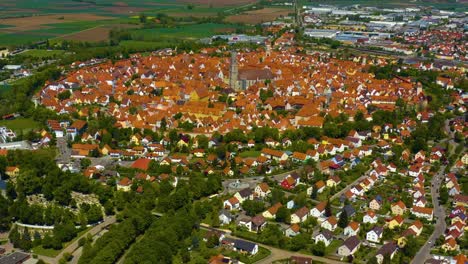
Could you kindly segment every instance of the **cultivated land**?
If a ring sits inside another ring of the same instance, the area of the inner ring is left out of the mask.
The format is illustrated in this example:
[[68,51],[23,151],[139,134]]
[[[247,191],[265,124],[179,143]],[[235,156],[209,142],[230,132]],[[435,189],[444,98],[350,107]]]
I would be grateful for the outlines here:
[[236,15],[230,16],[225,20],[236,23],[240,23],[255,24],[274,20],[279,17],[286,16],[294,11],[288,8],[265,8],[259,10],[249,11]]

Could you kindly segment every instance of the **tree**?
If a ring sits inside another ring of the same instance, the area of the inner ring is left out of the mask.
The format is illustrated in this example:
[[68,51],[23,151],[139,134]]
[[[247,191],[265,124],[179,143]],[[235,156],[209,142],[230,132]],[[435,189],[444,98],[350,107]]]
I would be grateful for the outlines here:
[[146,14],[142,13],[139,15],[139,19],[140,23],[145,23],[147,22],[147,18]]
[[318,256],[324,256],[325,254],[326,246],[324,242],[320,241],[319,242],[314,244],[312,248],[312,254]]
[[338,226],[342,228],[346,228],[348,225],[349,221],[348,216],[346,210],[343,209],[339,217]]
[[415,256],[418,251],[420,247],[420,246],[417,240],[414,236],[411,235],[407,237],[407,240],[405,246],[402,251],[404,255],[411,258]]
[[57,98],[61,101],[68,99],[71,97],[71,92],[69,90],[65,90],[67,91],[62,92],[59,94],[58,94]]
[[325,216],[328,217],[332,216],[332,214],[331,205],[329,200],[328,199],[325,207]]
[[283,222],[285,223],[289,221],[290,219],[291,214],[289,209],[288,209],[284,206],[283,206],[279,208],[276,214],[276,221],[279,222]]
[[294,236],[290,241],[288,248],[293,251],[296,251],[307,248],[307,244],[309,243],[310,239],[310,235],[305,233],[301,233],[301,234]]
[[242,203],[242,207],[246,212],[246,214],[250,216],[254,216],[259,213],[264,211],[265,210],[265,206],[263,202],[262,201],[252,200],[247,200]]
[[440,192],[440,200],[442,204],[447,204],[449,197],[449,195],[447,187],[444,184],[442,187],[441,185]]
[[84,169],[88,168],[91,164],[91,160],[86,158],[84,158],[80,160],[80,165],[82,169]]

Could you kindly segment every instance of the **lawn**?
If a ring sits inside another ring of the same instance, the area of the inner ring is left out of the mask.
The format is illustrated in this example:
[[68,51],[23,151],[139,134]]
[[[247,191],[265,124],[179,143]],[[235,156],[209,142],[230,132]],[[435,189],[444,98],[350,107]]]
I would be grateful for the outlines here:
[[240,157],[245,158],[252,157],[256,157],[260,156],[261,152],[261,151],[250,150],[250,151],[241,152],[239,155]]
[[39,128],[40,124],[33,120],[29,118],[16,118],[18,119],[10,120],[0,120],[0,126],[5,126],[10,129],[16,132],[23,131],[23,133],[33,129]]

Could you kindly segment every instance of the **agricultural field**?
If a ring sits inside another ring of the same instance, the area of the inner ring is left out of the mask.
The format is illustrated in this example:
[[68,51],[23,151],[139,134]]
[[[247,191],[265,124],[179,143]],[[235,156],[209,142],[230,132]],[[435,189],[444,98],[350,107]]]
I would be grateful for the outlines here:
[[61,56],[65,54],[65,51],[63,50],[51,50],[39,49],[35,49],[33,50],[28,50],[17,55],[17,56],[24,57],[32,57],[42,59],[46,58],[57,57]]
[[230,16],[226,18],[226,21],[235,23],[239,23],[256,24],[265,22],[272,21],[279,17],[284,17],[293,12],[293,10],[288,8],[277,8],[270,7],[257,10],[249,11],[239,14]]
[[171,28],[162,28],[142,29],[133,31],[133,38],[144,41],[152,41],[167,38],[192,39],[207,37],[217,34],[222,34],[231,32],[235,32],[237,28],[243,27],[241,26],[225,24],[207,23],[202,24],[198,24],[179,26]]
[[[30,44],[52,39],[59,39],[83,41],[107,41],[109,31],[114,28],[131,27],[138,23],[138,16],[143,13],[150,17],[160,13],[176,17],[216,17],[219,13],[255,2],[255,0],[145,0],[138,1],[126,0],[119,1],[105,0],[98,0],[82,2],[71,0],[62,1],[58,0],[1,0],[0,5],[0,44],[6,46]],[[196,34],[196,38],[202,34]]]

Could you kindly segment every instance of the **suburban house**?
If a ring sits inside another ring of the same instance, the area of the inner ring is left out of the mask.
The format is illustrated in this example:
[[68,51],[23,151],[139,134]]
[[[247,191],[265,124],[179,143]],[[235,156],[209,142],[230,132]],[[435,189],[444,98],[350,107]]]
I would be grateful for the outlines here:
[[392,260],[398,248],[397,246],[394,242],[390,242],[385,244],[378,250],[376,255],[377,261],[379,264],[383,263],[383,260],[386,255],[388,255]]
[[337,228],[337,220],[335,216],[329,216],[325,221],[321,223],[321,227],[328,230],[333,231]]
[[433,219],[433,208],[432,208],[413,206],[411,210],[411,213],[417,217],[420,218],[424,218],[428,220],[428,221],[432,221]]
[[366,240],[372,242],[376,243],[380,243],[381,237],[382,239],[383,232],[383,228],[381,227],[375,226],[373,229],[366,233]]
[[285,231],[285,236],[289,237],[293,237],[298,235],[299,233],[300,235],[300,226],[297,224],[292,224],[292,225],[288,227]]
[[235,193],[234,195],[241,204],[246,200],[253,200],[253,193],[252,189],[248,188],[245,188]]
[[392,214],[397,215],[402,215],[405,213],[406,209],[406,206],[401,200],[391,205],[391,208]]
[[271,193],[271,191],[268,185],[268,184],[263,182],[257,185],[254,190],[254,195],[257,197],[263,198],[267,196]]
[[258,249],[259,249],[257,244],[247,241],[237,239],[237,240],[234,241],[233,249],[242,253],[247,253],[251,255],[254,255],[258,253]]
[[369,223],[373,224],[377,223],[378,219],[378,218],[374,211],[370,210],[369,209],[363,217],[363,223]]
[[227,225],[232,221],[232,217],[229,211],[225,210],[221,210],[219,214],[219,220],[222,225]]
[[310,215],[313,217],[319,218],[323,217],[325,212],[325,208],[327,203],[326,201],[322,201],[315,207],[310,211]]
[[343,245],[339,247],[337,251],[339,256],[343,257],[347,257],[354,254],[359,248],[361,243],[358,238],[357,236],[351,236],[344,241]]
[[117,184],[117,190],[122,191],[123,191],[127,192],[131,190],[132,181],[127,177],[123,177]]
[[402,226],[402,225],[404,221],[403,217],[401,215],[397,215],[387,220],[386,225],[389,229],[394,229],[394,228]]
[[350,236],[354,236],[358,234],[360,229],[360,224],[357,222],[353,221],[352,220],[344,230],[344,235],[349,237]]
[[323,231],[317,234],[314,239],[315,243],[322,242],[327,246],[329,246],[333,239],[333,233],[328,230],[323,230]]
[[278,209],[282,207],[282,204],[278,202],[278,203],[275,204],[262,213],[263,217],[267,218],[268,219],[272,219],[276,218],[276,214],[278,210]]
[[282,182],[280,183],[283,188],[289,190],[294,189],[300,182],[300,176],[296,173],[292,173],[284,178]]
[[376,196],[376,198],[372,199],[370,203],[369,201],[369,208],[375,211],[381,210],[380,209],[381,207],[383,202],[381,196],[377,195],[379,196]]
[[261,152],[261,156],[263,156],[271,160],[275,160],[279,162],[282,161],[284,161],[288,159],[288,155],[285,152],[277,150],[266,148],[264,148]]
[[308,218],[309,210],[307,207],[303,207],[299,209],[296,212],[291,215],[291,224],[299,223],[303,222]]
[[239,200],[235,197],[231,197],[231,198],[225,201],[224,200],[223,206],[225,209],[230,210],[238,209],[240,208],[240,204]]

